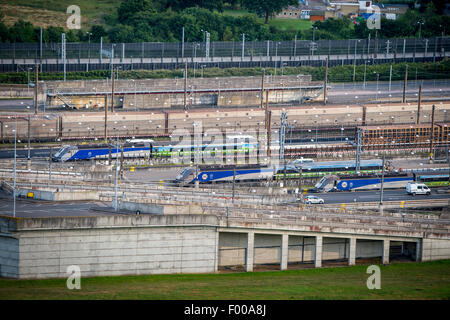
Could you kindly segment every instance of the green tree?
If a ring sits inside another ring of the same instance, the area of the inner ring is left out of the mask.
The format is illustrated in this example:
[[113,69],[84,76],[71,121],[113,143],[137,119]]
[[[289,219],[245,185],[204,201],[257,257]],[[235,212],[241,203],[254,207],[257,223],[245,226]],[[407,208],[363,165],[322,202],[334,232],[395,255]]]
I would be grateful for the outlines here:
[[3,19],[4,19],[4,15],[2,11],[0,9],[0,42],[9,42],[9,31],[8,27],[4,24]]
[[107,36],[108,33],[102,25],[93,25],[90,30],[90,33],[92,33],[91,38],[91,42],[100,42],[100,38],[103,37]]
[[242,5],[250,11],[255,13],[265,18],[266,25],[269,21],[269,18],[276,13],[280,12],[281,10],[289,5],[293,5],[298,4],[298,0],[242,0]]
[[122,2],[118,9],[118,21],[123,24],[131,24],[134,16],[137,12],[154,10],[154,3],[150,0],[127,0]]
[[319,30],[324,31],[332,35],[337,35],[337,38],[346,39],[352,38],[355,35],[352,21],[347,17],[343,17],[338,19],[336,18],[331,18],[324,21],[316,21],[313,26]]
[[125,25],[119,24],[110,29],[108,33],[108,37],[112,43],[121,43],[134,42],[136,41],[135,36],[135,31],[133,27],[128,25]]
[[65,30],[61,27],[57,27],[51,26],[44,30],[43,31],[43,41],[46,42],[61,42],[61,33],[65,32],[63,31]]
[[216,10],[222,13],[223,9],[224,1],[222,0],[160,0],[161,5],[166,8],[170,8],[176,11],[181,11],[187,8],[195,7],[204,8],[210,10]]
[[13,42],[33,42],[37,41],[34,27],[33,26],[30,22],[21,20],[18,20],[9,30],[10,35],[9,36],[10,40]]
[[441,0],[421,0],[419,1],[420,5],[420,11],[422,12],[426,11],[429,5],[432,4],[435,9],[437,14],[441,15],[443,14],[446,7],[446,3],[449,1]]

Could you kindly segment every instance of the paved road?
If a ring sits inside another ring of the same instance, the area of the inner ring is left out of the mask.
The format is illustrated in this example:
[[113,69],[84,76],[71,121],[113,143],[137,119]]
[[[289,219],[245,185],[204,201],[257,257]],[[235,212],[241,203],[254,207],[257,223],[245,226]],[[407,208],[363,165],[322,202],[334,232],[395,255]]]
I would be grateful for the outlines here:
[[[73,216],[98,216],[111,215],[116,214],[109,209],[110,204],[95,201],[59,202],[40,201],[36,200],[22,199],[18,198],[16,201],[16,217],[42,217]],[[339,204],[344,203],[349,204],[354,203],[354,198],[358,202],[378,202],[380,197],[379,191],[366,191],[362,192],[345,192],[322,194],[315,194],[325,199],[325,204]],[[431,196],[418,196],[414,197],[406,195],[405,190],[385,190],[384,195],[384,201],[393,201],[426,199],[430,201],[434,199],[450,199],[450,194],[437,194],[434,189]],[[12,216],[12,196],[0,190],[0,215]],[[124,214],[130,214],[125,211]]]
[[[331,84],[328,93],[328,100],[330,104],[368,102],[382,102],[397,101],[403,97],[403,81],[393,81],[389,87],[389,82],[368,82],[364,85],[363,83],[341,83]],[[446,80],[435,80],[413,81],[409,80],[407,84],[406,97],[408,101],[417,101],[419,88],[422,83],[422,100],[433,99],[446,98],[450,97],[450,81]]]
[[[16,198],[16,217],[46,217],[69,216],[90,216],[109,215],[113,214],[103,211],[91,210],[91,208],[107,208],[108,204],[93,201],[85,202],[53,202],[24,199]],[[0,190],[0,215],[12,216],[13,205],[12,196]]]
[[[403,81],[392,81],[391,86],[391,92],[389,92],[389,83],[384,81],[377,83],[372,81],[365,84],[361,82],[351,83],[330,83],[328,93],[328,104],[356,103],[369,102],[375,103],[388,102],[390,98],[393,102],[401,99],[403,92]],[[427,99],[433,99],[450,98],[450,80],[418,80],[420,81],[409,80],[407,84],[407,90],[406,95],[408,101],[416,101],[418,92],[419,85],[423,83],[422,94],[422,98],[425,102]],[[19,112],[33,111],[34,105],[32,99],[22,99],[18,100],[0,100],[0,111],[10,111]],[[39,110],[44,112],[45,104],[39,104]]]
[[[49,157],[50,153],[50,149],[46,148],[42,148],[44,149],[30,149],[30,157],[33,158],[45,158]],[[13,159],[14,157],[14,150],[8,149],[6,150],[0,150],[0,159]],[[17,149],[16,154],[18,159],[23,159],[28,157],[28,149]],[[54,148],[53,151],[53,155],[58,149],[58,148]]]
[[[326,204],[333,204],[348,203],[346,204],[357,202],[380,202],[380,190],[374,191],[366,191],[344,192],[336,192],[313,194],[324,199]],[[437,189],[432,189],[432,194],[428,196],[424,195],[411,196],[407,194],[405,189],[394,189],[390,190],[388,189],[383,191],[383,201],[397,201],[420,200],[425,200],[431,201],[434,199],[450,199],[450,193],[445,194],[437,193]]]
[[[12,111],[17,112],[34,111],[34,103],[33,99],[0,99],[0,111]],[[39,106],[39,110],[43,112],[43,104]]]

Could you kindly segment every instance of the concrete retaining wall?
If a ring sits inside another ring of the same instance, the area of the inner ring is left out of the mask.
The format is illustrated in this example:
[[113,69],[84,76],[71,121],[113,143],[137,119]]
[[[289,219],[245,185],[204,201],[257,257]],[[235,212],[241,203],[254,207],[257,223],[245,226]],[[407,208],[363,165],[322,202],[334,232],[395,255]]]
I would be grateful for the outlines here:
[[201,205],[191,204],[183,204],[181,203],[177,205],[173,204],[157,204],[145,203],[129,202],[123,201],[125,202],[119,202],[119,208],[135,212],[140,210],[140,213],[153,214],[164,214],[168,215],[187,214],[205,214],[204,210]]
[[221,232],[219,235],[219,266],[241,265],[245,264],[247,241],[247,233],[233,233]]
[[160,216],[114,216],[110,217],[98,217],[65,219],[59,218],[37,219],[2,219],[16,221],[16,226],[11,228],[13,238],[0,236],[0,256],[2,276],[21,278],[35,278],[66,277],[67,266],[76,265],[80,267],[82,277],[109,275],[166,273],[189,273],[214,272],[216,267],[217,234],[214,226],[217,222],[217,218],[209,216],[200,219],[188,216],[167,218]]
[[421,261],[429,261],[445,259],[450,259],[450,240],[432,239],[422,239],[422,256]]
[[55,233],[46,231],[32,232],[21,235],[20,240],[21,255],[19,278],[28,278],[65,277],[68,265],[76,265],[80,267],[82,276],[165,273],[182,273],[215,272],[215,233],[213,228],[192,227],[194,228],[128,228],[119,230],[105,229],[63,231]]
[[9,229],[13,226],[14,222],[8,219],[0,219],[0,277],[6,277],[17,278],[19,271],[19,243],[18,239],[14,238]]
[[289,236],[289,244],[288,261],[289,263],[304,262],[313,261],[315,257],[315,238],[311,237],[293,236]]
[[[243,77],[203,78],[188,78],[187,99],[188,105],[197,106],[260,106],[260,98],[261,77],[257,76]],[[184,79],[140,79],[136,81],[120,80],[115,81],[115,106],[133,110],[137,108],[142,109],[180,107],[184,106]],[[80,108],[94,109],[105,105],[105,94],[111,93],[111,82],[103,80],[83,80],[81,81],[52,81],[44,82],[40,85],[39,101],[46,92],[53,93],[66,93],[62,99],[70,105]],[[271,91],[269,95],[270,104],[300,101],[302,96],[320,97],[321,88],[309,87],[301,93],[299,89],[289,89],[289,87],[309,86],[311,82],[311,75],[289,75],[285,76],[266,76],[265,83],[265,89],[279,88],[279,91]],[[63,101],[53,96],[47,96],[47,105],[51,106],[60,105]],[[244,89],[248,91],[239,92],[226,90],[242,90]]]
[[355,257],[358,258],[364,258],[381,257],[383,253],[383,242],[381,241],[371,240],[357,239],[356,242],[356,253]]
[[322,260],[349,259],[350,264],[354,263],[354,258],[383,257],[383,263],[389,263],[389,242],[393,245],[400,244],[404,241],[418,245],[417,259],[424,261],[450,258],[450,240],[446,238],[436,239],[438,234],[430,233],[427,238],[418,237],[414,234],[400,236],[380,234],[378,230],[358,232],[336,228],[332,231],[309,226],[306,230],[294,224],[283,225],[273,219],[271,224],[258,226],[245,222],[238,228],[227,220],[221,220],[215,215],[195,214],[117,215],[111,216],[23,218],[0,217],[0,276],[18,278],[39,278],[66,277],[67,267],[73,265],[80,266],[82,277],[90,276],[165,273],[185,273],[216,272],[219,266],[246,265],[247,272],[253,270],[253,264],[280,264],[285,270],[288,262],[315,262],[316,267],[321,267]]
[[13,238],[8,235],[0,233],[0,277],[4,277],[17,278],[19,273],[19,243],[18,239]]
[[254,241],[254,264],[275,264],[280,263],[281,251],[281,236],[279,235],[259,234],[255,234]]
[[53,201],[67,201],[90,200],[99,200],[99,191],[88,191],[74,190],[70,192],[50,191],[45,190],[25,189],[17,189],[17,196],[20,197],[31,198],[40,200]]

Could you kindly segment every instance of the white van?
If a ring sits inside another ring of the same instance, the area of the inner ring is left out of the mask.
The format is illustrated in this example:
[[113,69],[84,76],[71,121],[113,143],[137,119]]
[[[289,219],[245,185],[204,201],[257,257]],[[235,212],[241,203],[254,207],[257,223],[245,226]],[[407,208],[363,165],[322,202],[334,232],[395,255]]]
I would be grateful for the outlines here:
[[406,192],[414,196],[417,194],[423,194],[430,195],[431,193],[431,191],[425,184],[421,183],[408,183],[406,187]]

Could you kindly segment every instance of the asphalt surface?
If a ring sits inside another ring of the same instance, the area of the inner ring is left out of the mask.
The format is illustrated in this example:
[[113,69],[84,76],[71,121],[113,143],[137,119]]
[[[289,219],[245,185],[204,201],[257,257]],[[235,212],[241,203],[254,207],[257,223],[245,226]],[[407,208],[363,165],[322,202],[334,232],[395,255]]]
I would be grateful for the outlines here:
[[[325,204],[338,204],[345,203],[347,204],[357,202],[380,202],[380,190],[375,190],[373,191],[366,191],[344,192],[339,192],[319,193],[311,194],[319,197],[325,200]],[[419,195],[413,196],[407,194],[405,189],[385,189],[383,192],[383,201],[397,201],[420,200],[424,200],[431,201],[435,199],[450,199],[450,193],[437,193],[437,189],[433,188],[431,195]]]
[[[41,201],[37,200],[16,198],[16,217],[50,217],[73,216],[97,216],[110,215],[115,214],[105,211],[108,209],[108,205],[101,202],[97,202],[93,201],[85,202],[78,201],[74,202],[61,202]],[[13,216],[13,202],[12,195],[6,193],[2,190],[0,190],[0,215]]]
[[[16,217],[67,217],[74,216],[78,217],[85,216],[107,216],[117,214],[111,208],[109,203],[104,203],[96,201],[81,201],[55,202],[16,198]],[[313,194],[325,200],[325,204],[351,204],[357,202],[379,202],[380,198],[380,191],[361,191],[357,192],[333,192],[325,194]],[[435,188],[430,196],[422,195],[413,197],[406,194],[405,190],[384,190],[383,201],[423,200],[432,201],[436,199],[450,199],[450,194],[438,194]],[[13,216],[13,205],[12,196],[0,190],[0,215]],[[128,212],[119,212],[122,214],[131,214]]]
[[[378,84],[375,82],[357,83],[344,83],[330,84],[328,91],[328,102],[332,104],[368,102],[377,103],[375,102],[383,103],[391,101],[396,102],[403,97],[403,81],[393,81],[390,86],[388,81],[378,82]],[[432,100],[442,98],[448,98],[450,95],[450,81],[446,80],[427,80],[421,81],[409,80],[407,83],[406,97],[408,101],[417,101],[419,88],[422,83],[422,100],[426,101],[428,98]]]
[[[30,149],[30,157],[33,158],[41,158],[46,157],[46,158],[50,156],[50,149],[46,148],[44,149]],[[0,150],[0,159],[13,159],[14,157],[14,151],[13,149],[9,149],[7,150]],[[28,149],[17,149],[16,152],[16,157],[19,159],[27,158],[28,156]],[[60,148],[54,148],[53,150],[53,154],[57,152],[56,151]]]
[[[403,96],[403,81],[391,81],[391,91],[389,91],[389,82],[384,81],[380,82],[372,81],[365,84],[361,82],[349,83],[329,83],[328,96],[328,104],[335,104],[371,102],[373,103],[380,102],[387,102],[391,99],[396,101]],[[417,100],[417,96],[420,84],[422,84],[422,98],[425,102],[427,98],[431,99],[450,98],[450,80],[409,80],[407,84],[407,89],[406,96],[409,101]],[[34,103],[32,99],[0,99],[0,112],[4,111],[25,112],[34,110]],[[38,106],[39,111],[49,110],[43,103]]]

